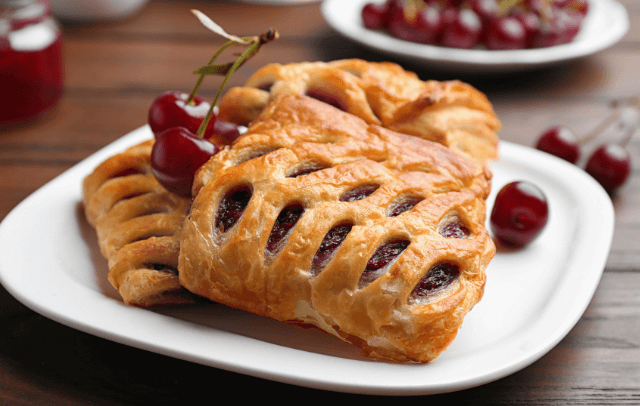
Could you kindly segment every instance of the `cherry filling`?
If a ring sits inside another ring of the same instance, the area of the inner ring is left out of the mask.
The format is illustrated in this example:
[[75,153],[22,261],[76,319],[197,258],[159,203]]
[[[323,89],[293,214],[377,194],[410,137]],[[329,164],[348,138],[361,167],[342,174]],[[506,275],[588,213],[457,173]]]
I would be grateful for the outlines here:
[[412,198],[407,198],[402,201],[398,204],[392,207],[388,214],[388,217],[394,217],[412,209],[414,207],[421,201],[424,199],[416,197],[410,197]]
[[361,276],[359,286],[361,287],[372,282],[379,277],[381,273],[380,271],[388,265],[399,256],[400,256],[411,242],[407,240],[393,240],[388,242],[387,242],[378,247],[367,263],[365,270]]
[[342,202],[351,202],[363,199],[369,196],[375,192],[379,187],[379,185],[366,185],[351,190],[345,193],[338,199]]
[[146,263],[142,265],[146,268],[162,272],[170,273],[176,275],[178,275],[178,270],[174,267],[168,265],[157,263]]
[[448,238],[454,238],[463,239],[468,237],[470,233],[469,229],[463,225],[460,221],[455,221],[447,224],[440,229],[440,233],[443,237]]
[[448,286],[459,277],[459,268],[456,264],[440,263],[431,267],[428,271],[422,278],[413,290],[412,295],[423,297],[431,294],[447,287]]
[[319,89],[310,89],[306,91],[306,96],[316,99],[320,101],[328,104],[341,110],[346,112],[347,110],[346,104],[338,97],[326,91]]
[[265,249],[266,253],[273,254],[280,248],[281,243],[293,228],[304,212],[304,207],[300,204],[296,203],[288,206],[283,209],[278,216],[273,227]]
[[224,197],[220,203],[216,217],[216,228],[224,232],[230,229],[241,217],[252,196],[252,191],[250,187],[245,185],[231,190]]
[[314,172],[324,169],[326,167],[320,164],[314,164],[312,165],[308,165],[304,167],[298,169],[290,174],[286,176],[290,178],[295,178],[301,176],[307,175]]
[[313,274],[317,274],[324,265],[329,261],[333,254],[340,246],[353,227],[353,224],[342,224],[344,225],[339,225],[331,229],[325,236],[321,244],[312,261],[311,270]]

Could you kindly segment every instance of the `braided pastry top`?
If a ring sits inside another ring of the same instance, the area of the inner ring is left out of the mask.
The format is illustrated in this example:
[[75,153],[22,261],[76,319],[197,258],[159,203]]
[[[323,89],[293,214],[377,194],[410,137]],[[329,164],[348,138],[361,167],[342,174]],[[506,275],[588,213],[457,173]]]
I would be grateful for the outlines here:
[[492,173],[463,155],[435,143],[396,133],[306,97],[280,95],[267,107],[238,141],[220,152],[201,168],[194,184],[195,200],[181,232],[179,267],[180,283],[192,292],[225,304],[290,323],[313,325],[361,348],[365,356],[391,360],[427,362],[434,359],[452,342],[466,314],[482,297],[485,281],[485,269],[496,250],[484,226],[486,203]]
[[439,143],[465,154],[481,162],[498,158],[498,140],[496,134],[500,129],[501,125],[485,95],[470,85],[459,81],[421,81],[415,73],[406,71],[398,65],[390,62],[369,62],[357,59],[348,59],[329,62],[307,62],[282,65],[278,64],[269,64],[255,72],[242,87],[230,88],[219,104],[219,118],[236,124],[247,125],[256,118],[265,106],[279,94],[306,95],[318,99],[359,117],[369,124],[378,124],[389,129]]
[[96,230],[101,251],[108,262],[110,283],[117,289],[126,304],[145,307],[189,303],[195,302],[192,295],[179,285],[177,273],[179,246],[179,232],[191,201],[166,191],[157,181],[151,171],[150,158],[153,140],[147,140],[107,159],[85,178],[83,184],[83,199],[87,220]]

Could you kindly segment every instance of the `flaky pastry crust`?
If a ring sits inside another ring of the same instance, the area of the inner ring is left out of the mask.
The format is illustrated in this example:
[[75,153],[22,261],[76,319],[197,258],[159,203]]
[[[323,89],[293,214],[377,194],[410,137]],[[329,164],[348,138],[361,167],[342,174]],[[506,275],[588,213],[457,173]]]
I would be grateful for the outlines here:
[[481,162],[496,159],[498,155],[498,139],[496,134],[502,127],[485,95],[470,85],[456,80],[450,81],[420,80],[415,73],[406,71],[398,64],[387,62],[368,62],[357,58],[327,62],[309,62],[286,64],[269,64],[255,72],[243,86],[229,89],[219,104],[219,118],[236,124],[247,125],[257,117],[267,104],[280,94],[305,95],[318,98],[359,117],[369,124],[377,124],[389,129],[439,143],[469,156]]
[[[393,132],[310,98],[283,94],[276,97],[253,121],[247,133],[208,161],[199,171],[194,182],[194,203],[181,231],[179,266],[180,283],[192,292],[224,304],[289,323],[315,326],[361,348],[365,356],[388,360],[426,362],[433,360],[452,343],[467,313],[482,298],[485,282],[485,270],[496,249],[484,226],[487,195],[490,190],[491,173],[485,166],[437,143]],[[450,282],[426,291],[418,288],[433,275],[434,269],[454,269]],[[469,231],[465,236],[446,237],[442,230],[453,223]],[[343,230],[343,241],[332,240],[336,230]],[[396,210],[407,202],[412,202],[406,211]],[[240,190],[246,201],[235,199]],[[386,251],[388,263],[379,254]]]
[[192,303],[195,297],[180,286],[177,274],[179,247],[179,232],[191,201],[168,192],[158,183],[151,171],[150,160],[153,140],[147,140],[105,160],[83,180],[83,201],[87,220],[96,229],[100,250],[108,262],[109,271],[108,280],[118,291],[126,304],[144,307]]

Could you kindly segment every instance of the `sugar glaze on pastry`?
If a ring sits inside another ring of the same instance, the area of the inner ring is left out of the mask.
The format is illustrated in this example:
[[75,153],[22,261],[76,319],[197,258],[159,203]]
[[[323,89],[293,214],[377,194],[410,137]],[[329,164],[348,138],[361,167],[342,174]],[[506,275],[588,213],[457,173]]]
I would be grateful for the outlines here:
[[451,344],[467,314],[482,297],[485,283],[485,269],[496,249],[484,226],[485,202],[490,190],[491,173],[488,167],[437,143],[397,133],[305,96],[278,95],[253,121],[247,133],[200,168],[194,183],[194,201],[180,235],[179,282],[193,293],[230,306],[289,323],[315,326],[359,347],[365,356],[394,361],[431,362]]
[[96,229],[101,252],[108,261],[109,272],[108,279],[118,291],[126,304],[144,307],[193,303],[195,297],[179,285],[177,272],[179,247],[179,232],[191,201],[168,192],[158,183],[151,171],[150,158],[153,140],[147,140],[107,159],[85,178],[83,184],[83,199],[87,221]]
[[497,159],[498,132],[501,126],[491,104],[485,95],[470,85],[456,80],[448,81],[420,80],[416,74],[405,70],[397,64],[388,62],[368,62],[357,58],[327,62],[308,62],[285,64],[269,64],[255,72],[243,86],[229,89],[219,104],[219,118],[245,126],[256,118],[265,106],[279,94],[304,95],[316,98],[359,117],[369,124],[377,124],[389,129],[439,143],[481,161]]

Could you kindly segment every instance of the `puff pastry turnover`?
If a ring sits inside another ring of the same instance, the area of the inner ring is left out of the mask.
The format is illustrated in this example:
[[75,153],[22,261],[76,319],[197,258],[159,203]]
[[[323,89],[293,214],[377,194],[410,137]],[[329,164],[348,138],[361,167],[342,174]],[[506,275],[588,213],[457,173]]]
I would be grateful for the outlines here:
[[126,304],[144,307],[190,303],[194,302],[194,296],[180,286],[177,273],[179,246],[179,232],[191,201],[168,192],[157,182],[150,169],[150,156],[154,140],[149,140],[128,149],[107,159],[85,178],[83,184],[83,201],[87,220],[96,230],[101,251],[108,262],[109,271],[108,280],[118,291]]
[[255,72],[242,87],[230,88],[219,104],[219,118],[246,126],[258,116],[262,109],[279,94],[304,95],[316,98],[359,117],[369,124],[377,124],[389,129],[439,143],[483,162],[498,157],[498,139],[496,135],[500,128],[500,123],[485,95],[473,87],[460,81],[421,81],[415,73],[406,71],[399,65],[388,62],[369,62],[357,59],[349,59],[329,62],[307,62],[282,65],[278,64],[269,64]]
[[180,234],[179,282],[195,294],[238,308],[293,324],[314,326],[361,348],[364,355],[387,360],[429,362],[451,345],[466,315],[483,296],[486,268],[496,250],[484,226],[486,201],[490,188],[491,174],[487,167],[439,144],[391,131],[307,97],[279,95],[253,120],[249,130],[230,147],[223,149],[200,169],[194,183],[194,202]]

